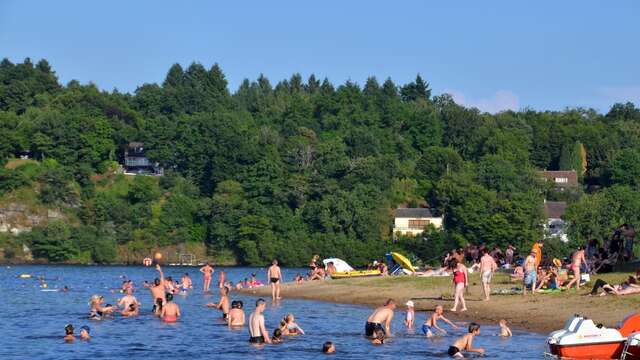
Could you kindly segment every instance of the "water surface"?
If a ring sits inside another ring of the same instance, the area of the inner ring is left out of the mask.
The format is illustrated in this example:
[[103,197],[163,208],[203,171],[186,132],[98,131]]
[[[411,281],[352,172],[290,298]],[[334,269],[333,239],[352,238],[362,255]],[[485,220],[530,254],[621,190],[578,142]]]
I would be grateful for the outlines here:
[[[0,359],[147,359],[151,357],[183,359],[316,359],[323,356],[321,346],[327,340],[335,342],[338,352],[332,359],[447,359],[445,352],[456,336],[463,335],[464,329],[433,339],[427,339],[418,332],[407,331],[402,324],[403,312],[397,312],[392,327],[395,336],[381,346],[373,346],[362,336],[364,322],[371,309],[362,306],[342,305],[314,301],[285,299],[276,305],[269,303],[265,315],[267,328],[271,331],[287,313],[292,312],[307,335],[287,338],[283,344],[256,348],[249,345],[247,329],[232,331],[221,320],[219,311],[204,307],[205,303],[218,301],[217,290],[212,294],[202,294],[202,278],[196,267],[164,267],[165,275],[178,280],[184,272],[190,272],[194,281],[194,291],[188,295],[175,297],[183,315],[178,324],[165,324],[150,314],[151,298],[148,290],[141,288],[142,281],[153,279],[157,273],[151,268],[110,266],[106,267],[54,266],[13,266],[0,269],[0,301],[3,311],[0,331],[4,340],[0,350]],[[481,335],[474,340],[474,345],[485,348],[489,359],[540,359],[544,350],[544,336],[516,330],[512,339],[503,339],[494,335],[499,331],[493,326],[483,326]],[[88,308],[87,302],[92,294],[103,294],[107,303],[115,304],[121,294],[112,291],[122,283],[123,275],[135,281],[137,288],[136,295],[142,304],[141,316],[134,318],[124,318],[117,316],[113,319],[98,321],[87,320]],[[88,342],[65,343],[62,339],[66,323],[72,323],[77,330],[83,325],[91,326],[92,339]],[[226,268],[229,280],[238,281],[257,271],[259,280],[266,281],[266,269],[248,268]],[[36,279],[22,279],[15,277],[22,273],[45,276],[50,290],[59,289],[66,285],[72,289],[68,292],[43,291]],[[255,298],[231,293],[231,300],[244,300],[247,317],[254,307]],[[290,279],[301,270],[283,269],[284,279]],[[418,313],[416,323],[418,328],[424,320],[426,313]]]

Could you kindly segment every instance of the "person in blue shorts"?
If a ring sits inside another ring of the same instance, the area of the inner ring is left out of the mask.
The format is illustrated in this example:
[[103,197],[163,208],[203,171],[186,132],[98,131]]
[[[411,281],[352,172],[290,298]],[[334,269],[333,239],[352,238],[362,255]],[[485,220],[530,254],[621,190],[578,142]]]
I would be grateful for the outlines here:
[[424,334],[428,337],[432,337],[436,330],[446,334],[446,331],[437,325],[438,320],[442,320],[449,325],[455,329],[459,328],[452,322],[443,316],[444,309],[441,305],[437,305],[434,311],[430,317],[429,316],[422,326],[422,330]]

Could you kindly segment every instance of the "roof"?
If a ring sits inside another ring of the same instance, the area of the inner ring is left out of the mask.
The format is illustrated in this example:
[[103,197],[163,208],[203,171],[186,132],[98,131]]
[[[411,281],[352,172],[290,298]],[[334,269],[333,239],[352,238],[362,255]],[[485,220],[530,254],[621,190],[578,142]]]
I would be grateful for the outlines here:
[[566,178],[568,182],[564,183],[555,183],[558,185],[566,185],[570,186],[574,185],[578,185],[578,178],[576,170],[569,170],[551,171],[545,170],[543,171],[538,171],[539,175],[548,180],[551,180],[555,182],[555,179],[560,178]]
[[397,208],[395,214],[395,218],[430,218],[434,217],[430,209],[426,208]]
[[137,148],[145,146],[143,142],[130,142],[128,145],[129,148]]
[[562,218],[566,211],[567,203],[565,202],[546,201],[544,205],[544,214],[547,219],[557,219]]

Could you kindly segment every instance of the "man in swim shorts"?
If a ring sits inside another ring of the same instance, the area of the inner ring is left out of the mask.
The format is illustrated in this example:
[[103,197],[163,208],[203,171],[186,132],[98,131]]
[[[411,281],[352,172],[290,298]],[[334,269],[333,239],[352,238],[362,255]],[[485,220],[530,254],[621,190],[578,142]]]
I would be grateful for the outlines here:
[[223,287],[221,288],[220,289],[220,301],[217,303],[211,303],[207,304],[207,307],[211,307],[216,308],[222,311],[222,318],[227,321],[230,306],[229,305],[229,300],[228,296],[229,290],[227,287]]
[[493,273],[497,269],[497,265],[493,257],[489,255],[488,251],[485,247],[482,251],[483,255],[480,260],[480,271],[483,289],[484,299],[486,301],[488,301],[490,297],[490,284]]
[[249,329],[250,335],[249,342],[253,344],[262,344],[266,343],[268,344],[272,343],[265,325],[264,317],[263,313],[266,306],[266,303],[264,299],[261,298],[256,301],[256,308],[254,312],[250,315],[249,322]]
[[159,264],[157,264],[156,269],[158,272],[160,277],[155,279],[153,285],[149,286],[150,291],[152,295],[154,312],[155,312],[158,302],[161,301],[162,305],[165,301],[165,296],[164,277],[163,273]]
[[393,299],[388,299],[385,304],[385,305],[374,310],[374,312],[369,316],[365,325],[365,335],[368,337],[373,337],[376,330],[379,329],[383,331],[387,336],[391,333],[390,329],[390,325],[393,317],[396,305]]
[[472,343],[474,336],[480,335],[480,326],[473,322],[469,325],[468,334],[466,334],[462,337],[457,339],[454,344],[450,346],[447,352],[449,356],[456,358],[464,358],[464,354],[462,354],[462,351],[484,354],[484,348],[473,348]]
[[280,294],[281,271],[278,265],[278,261],[274,259],[271,266],[269,267],[267,276],[271,285],[272,289],[272,299],[275,300],[281,299]]
[[532,250],[525,260],[524,267],[523,265],[524,270],[523,289],[523,295],[527,295],[527,287],[531,285],[531,293],[534,294],[537,280],[536,261],[536,252]]

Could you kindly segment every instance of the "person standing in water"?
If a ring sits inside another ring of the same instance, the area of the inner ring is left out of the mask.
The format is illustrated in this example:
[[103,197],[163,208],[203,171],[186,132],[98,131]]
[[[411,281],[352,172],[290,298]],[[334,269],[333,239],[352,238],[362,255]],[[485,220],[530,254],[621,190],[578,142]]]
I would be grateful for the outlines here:
[[192,289],[193,286],[192,281],[188,273],[185,273],[182,277],[180,287],[181,287],[183,291],[188,291],[186,290]]
[[221,290],[225,285],[226,275],[226,273],[222,270],[219,271],[218,280],[218,286]]
[[134,305],[136,309],[137,308],[139,307],[139,303],[137,299],[133,295],[133,288],[127,288],[126,293],[126,295],[119,300],[117,304],[117,306],[123,309],[120,311],[127,312],[128,312],[131,307],[131,305]]
[[263,344],[265,343],[270,344],[272,340],[269,338],[269,334],[265,326],[265,322],[263,313],[266,307],[266,303],[264,299],[261,298],[256,301],[256,308],[254,312],[250,315],[249,322],[249,331],[250,335],[249,342],[255,344]]
[[229,290],[227,287],[224,287],[220,288],[220,301],[217,303],[211,303],[207,304],[207,307],[211,307],[216,308],[222,311],[222,317],[225,321],[226,320],[228,319],[229,309],[230,309],[228,296]]
[[272,288],[272,299],[275,300],[281,299],[280,294],[281,272],[280,268],[278,265],[278,261],[274,259],[271,266],[269,267],[267,276]]
[[65,333],[64,340],[67,342],[71,342],[75,340],[74,329],[73,325],[69,324],[67,324],[64,329],[65,329]]
[[454,304],[451,310],[452,312],[456,312],[459,304],[462,306],[461,311],[467,311],[466,304],[464,297],[464,293],[465,289],[468,285],[468,271],[465,265],[461,263],[455,259],[451,261],[451,267],[453,270],[453,282],[455,287],[454,300]]
[[583,246],[580,246],[577,251],[573,253],[572,260],[571,269],[574,274],[574,278],[568,283],[566,289],[570,289],[575,282],[577,291],[580,287],[581,275],[581,267],[582,263],[586,261],[585,256],[585,250]]
[[487,301],[490,299],[490,291],[491,293],[490,284],[493,273],[497,270],[497,265],[494,259],[488,252],[486,248],[482,250],[483,254],[480,260],[480,270],[484,300]]
[[176,322],[181,315],[179,307],[176,303],[173,302],[173,296],[170,292],[166,296],[166,302],[162,309],[160,316],[162,321],[170,323]]
[[232,302],[231,306],[231,310],[229,311],[229,315],[227,319],[229,327],[239,327],[244,325],[245,321],[245,314],[243,310],[243,305],[242,301],[237,300]]
[[473,338],[480,334],[480,326],[474,322],[471,322],[468,328],[468,333],[462,337],[457,339],[448,349],[448,355],[455,358],[464,358],[464,354],[462,354],[462,351],[471,352],[482,354],[485,352],[483,348],[473,348],[472,346]]
[[165,296],[164,277],[163,273],[159,264],[157,264],[156,269],[159,274],[159,278],[154,279],[153,285],[149,286],[150,291],[152,295],[154,312],[155,312],[158,303],[164,304],[165,300]]
[[368,337],[373,337],[376,330],[381,329],[386,335],[391,333],[390,325],[393,318],[394,312],[396,305],[393,299],[388,299],[385,304],[385,305],[374,310],[374,312],[369,316],[365,325],[365,335]]
[[438,326],[438,320],[442,320],[449,325],[455,329],[459,328],[452,322],[443,316],[444,310],[441,305],[437,305],[434,310],[434,311],[430,317],[429,316],[422,326],[422,330],[424,334],[428,337],[433,337],[436,330],[442,333],[446,334],[445,330]]
[[209,262],[207,262],[200,270],[203,274],[204,275],[204,279],[203,292],[208,293],[209,291],[212,275],[214,272],[214,268],[210,266]]

